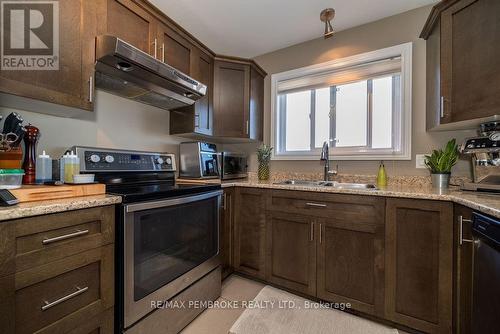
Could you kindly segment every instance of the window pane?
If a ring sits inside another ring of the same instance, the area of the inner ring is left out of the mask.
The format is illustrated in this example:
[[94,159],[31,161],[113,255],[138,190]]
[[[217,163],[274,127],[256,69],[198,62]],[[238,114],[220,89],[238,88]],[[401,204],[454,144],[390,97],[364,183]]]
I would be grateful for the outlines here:
[[306,151],[310,150],[310,123],[311,101],[311,90],[301,92],[286,94],[286,151]]
[[336,99],[336,117],[335,124],[337,141],[336,146],[340,147],[363,146],[367,146],[367,80],[359,82],[337,86]]
[[317,89],[315,92],[315,148],[321,148],[324,141],[328,141],[329,137],[329,132],[330,123],[329,125],[330,102],[330,89],[328,86],[327,88]]
[[379,78],[373,80],[373,92],[372,99],[373,103],[372,138],[372,148],[392,148],[392,120],[393,98],[392,76],[385,77]]

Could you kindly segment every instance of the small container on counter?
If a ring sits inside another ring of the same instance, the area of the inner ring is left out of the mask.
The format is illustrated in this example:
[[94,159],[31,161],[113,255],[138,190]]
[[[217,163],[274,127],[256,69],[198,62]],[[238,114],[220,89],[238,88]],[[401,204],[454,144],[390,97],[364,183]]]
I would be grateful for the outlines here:
[[62,162],[62,167],[64,171],[63,176],[64,174],[64,182],[67,183],[73,183],[73,176],[76,175],[80,174],[80,162],[78,156],[72,152],[68,153],[63,157]]
[[25,174],[23,169],[0,169],[0,189],[16,189],[21,187],[22,183],[23,177]]
[[51,181],[52,179],[52,161],[49,155],[48,156],[44,150],[43,153],[36,158],[36,177],[35,179],[37,184],[42,184],[45,182]]

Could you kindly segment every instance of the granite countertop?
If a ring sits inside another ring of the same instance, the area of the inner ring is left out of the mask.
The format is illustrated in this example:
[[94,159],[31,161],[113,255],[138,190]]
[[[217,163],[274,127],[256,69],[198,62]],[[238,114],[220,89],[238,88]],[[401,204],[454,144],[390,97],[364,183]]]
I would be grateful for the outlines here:
[[21,203],[17,205],[9,207],[0,207],[0,221],[16,219],[47,214],[102,206],[113,205],[121,202],[121,196],[103,195],[96,195],[94,196],[89,196],[60,199],[41,201]]
[[267,181],[241,180],[243,181],[227,181],[222,183],[222,187],[245,187],[269,189],[290,190],[333,193],[377,196],[434,200],[445,201],[449,201],[466,206],[497,218],[500,218],[500,195],[460,191],[458,187],[451,186],[450,189],[442,191],[437,190],[428,185],[413,186],[405,185],[399,185],[389,186],[382,189],[338,189],[330,187],[321,187],[277,184]]

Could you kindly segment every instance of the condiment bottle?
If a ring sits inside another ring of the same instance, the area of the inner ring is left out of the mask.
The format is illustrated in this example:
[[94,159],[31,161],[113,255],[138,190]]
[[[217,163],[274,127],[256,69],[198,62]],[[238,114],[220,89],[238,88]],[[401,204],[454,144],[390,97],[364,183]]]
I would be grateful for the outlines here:
[[47,182],[52,180],[52,161],[49,155],[48,156],[44,150],[43,153],[37,157],[36,162],[36,183],[42,183]]
[[381,161],[380,164],[378,173],[377,178],[377,186],[379,187],[383,187],[387,186],[387,176],[385,168],[383,161]]
[[64,156],[64,182],[67,183],[73,183],[73,175],[81,173],[80,172],[80,162],[78,157],[72,150],[71,153]]

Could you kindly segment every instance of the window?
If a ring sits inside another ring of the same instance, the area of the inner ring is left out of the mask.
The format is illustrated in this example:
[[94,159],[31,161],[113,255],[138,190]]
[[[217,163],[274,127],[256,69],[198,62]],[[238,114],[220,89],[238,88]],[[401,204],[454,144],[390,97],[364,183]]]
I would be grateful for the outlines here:
[[321,148],[325,141],[329,142],[332,159],[355,160],[373,160],[377,159],[396,160],[411,159],[411,43],[335,61],[273,75],[272,80],[273,100],[273,109],[272,144],[275,148],[274,159],[318,159]]

